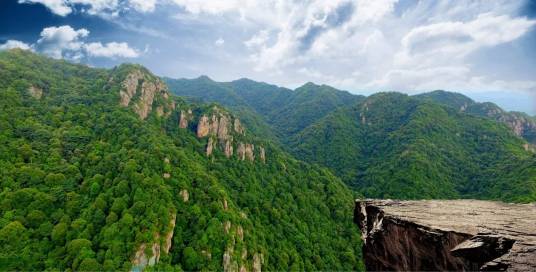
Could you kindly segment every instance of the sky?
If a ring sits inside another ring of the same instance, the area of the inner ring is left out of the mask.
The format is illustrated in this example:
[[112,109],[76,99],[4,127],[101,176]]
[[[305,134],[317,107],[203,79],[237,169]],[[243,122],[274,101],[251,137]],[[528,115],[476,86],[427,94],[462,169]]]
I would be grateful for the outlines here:
[[245,77],[286,87],[295,88],[307,82],[330,85],[353,93],[366,95],[381,91],[396,91],[414,94],[438,89],[460,92],[480,101],[491,101],[508,110],[523,111],[536,116],[536,0],[303,0],[299,1],[289,0],[1,0],[0,5],[0,50],[19,47],[51,56],[98,67],[110,67],[125,62],[140,63],[158,75],[176,78],[194,78],[204,74],[218,81],[229,81]]

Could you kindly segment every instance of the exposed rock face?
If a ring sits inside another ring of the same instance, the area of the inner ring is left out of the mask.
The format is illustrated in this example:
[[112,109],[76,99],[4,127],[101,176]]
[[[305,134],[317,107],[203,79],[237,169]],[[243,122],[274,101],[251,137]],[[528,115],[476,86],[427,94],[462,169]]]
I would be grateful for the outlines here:
[[259,150],[260,150],[259,154],[260,156],[260,160],[264,163],[266,159],[265,156],[265,149],[262,147],[260,147]]
[[206,155],[209,156],[212,154],[214,146],[213,139],[214,138],[209,138],[206,148]]
[[[138,97],[138,101],[134,101],[134,109],[141,119],[145,119],[152,110],[154,101],[158,96],[164,100],[169,100],[169,96],[166,85],[158,78],[150,76],[138,69],[129,73],[121,83],[122,89],[120,92],[120,105],[125,106],[125,107],[130,105],[134,97]],[[164,115],[165,111],[165,107],[161,105],[161,108],[157,108],[157,114],[160,116]],[[174,104],[169,101],[166,102],[169,102],[169,107],[174,108]]]
[[159,259],[160,251],[160,247],[157,243],[153,243],[151,248],[153,255],[154,256],[149,257],[146,255],[145,250],[147,246],[145,243],[141,244],[137,251],[136,250],[135,256],[132,262],[133,268],[132,266],[132,271],[143,271],[147,266],[151,266],[155,264],[157,260],[157,256]]
[[229,233],[231,226],[231,222],[229,221],[225,221],[224,224],[224,231],[226,234],[230,234]]
[[154,237],[154,242],[150,245],[152,254],[150,257],[145,253],[147,247],[146,243],[141,244],[136,252],[132,261],[132,271],[142,271],[148,266],[152,266],[156,264],[159,260],[161,255],[161,251],[168,254],[171,247],[172,240],[175,226],[176,222],[176,214],[172,214],[169,224],[170,229],[165,235],[165,239],[162,245],[160,242],[160,234],[155,232]]
[[495,120],[498,122],[503,123],[511,129],[516,136],[522,137],[532,144],[536,144],[536,119],[532,118],[524,113],[516,112],[508,112],[503,110],[493,103],[489,103],[476,103],[468,107],[466,111],[472,114],[479,116],[487,117]]
[[[237,144],[233,145],[234,137],[241,139],[241,135],[245,135],[245,131],[239,119],[230,116],[216,107],[213,108],[213,113],[209,115],[203,114],[198,121],[196,134],[198,138],[209,137],[208,143],[205,150],[206,155],[209,156],[213,154],[214,148],[220,148],[227,158],[231,158],[235,151],[235,145],[237,157],[241,160],[255,161],[255,146],[251,143],[238,142]],[[186,127],[189,114],[186,114],[181,111],[181,117],[179,123],[180,127]],[[265,162],[266,158],[264,148],[259,147],[259,156],[261,161]]]
[[221,116],[219,119],[219,121],[217,129],[217,136],[219,140],[225,140],[229,137],[228,132],[229,121],[226,116]]
[[187,111],[181,110],[180,113],[179,128],[187,128],[188,126],[188,122],[191,120],[192,116],[192,111],[190,110]]
[[187,190],[185,189],[184,189],[180,191],[180,194],[183,200],[183,202],[188,202],[189,200],[189,194]]
[[244,135],[244,129],[241,124],[240,120],[237,117],[234,121],[233,128],[234,126],[234,130],[236,133]]
[[237,154],[240,160],[244,160],[247,159],[250,161],[254,161],[255,158],[254,153],[254,146],[253,144],[245,143],[247,144],[241,143],[239,143],[237,150]]
[[238,145],[237,152],[238,158],[241,160],[245,160],[245,145],[243,143],[239,143]]
[[236,271],[237,269],[237,264],[236,262],[232,262],[231,257],[233,253],[234,249],[231,247],[232,248],[228,248],[224,253],[223,258],[223,264],[224,272]]
[[232,144],[230,140],[228,140],[225,142],[224,153],[227,158],[230,158],[233,154],[233,148]]
[[215,135],[219,141],[223,142],[231,137],[230,132],[230,117],[220,112],[218,108],[214,107],[214,113],[209,117],[205,115],[202,115],[199,120],[197,128],[197,137],[200,138],[205,137],[209,135]]
[[255,158],[254,153],[254,146],[255,145],[246,143],[245,146],[245,154],[246,158],[250,161],[254,161]]
[[262,265],[264,262],[264,257],[262,253],[255,253],[253,257],[253,271],[256,272],[261,272],[262,270]]
[[[156,83],[144,81],[141,87],[141,95],[139,101],[135,104],[134,108],[136,112],[137,112],[141,119],[145,119],[148,115],[152,109],[154,99],[156,94],[163,91],[165,92],[165,87],[162,82],[158,81]],[[166,94],[168,93],[163,93]]]
[[122,83],[123,88],[120,92],[120,104],[125,107],[129,105],[130,101],[137,91],[137,87],[140,80],[143,79],[143,74],[141,71],[137,70],[136,71],[129,73],[126,77]]
[[242,226],[238,226],[237,229],[237,233],[236,233],[239,240],[242,241],[243,241],[244,237],[244,232]]
[[168,254],[172,244],[172,240],[176,223],[176,214],[173,214],[171,220],[170,219],[170,224],[171,230],[167,233],[165,238],[165,242],[163,246],[163,251],[167,254]]
[[210,130],[209,124],[209,120],[207,116],[206,115],[202,115],[198,123],[197,130],[197,137],[200,138],[207,136]]
[[493,270],[526,271],[536,269],[536,219],[536,204],[510,204],[488,201],[466,200],[401,201],[385,200],[357,200],[353,219],[360,227],[364,241],[363,252],[367,270],[425,270]]
[[530,133],[534,134],[536,130],[536,121],[532,120],[525,116],[519,114],[513,113],[489,113],[490,117],[493,117],[500,122],[504,123],[511,128],[514,133],[518,136],[523,137]]
[[43,89],[39,88],[40,87],[34,86],[33,85],[28,88],[28,92],[32,97],[36,99],[40,99],[42,97],[43,93]]

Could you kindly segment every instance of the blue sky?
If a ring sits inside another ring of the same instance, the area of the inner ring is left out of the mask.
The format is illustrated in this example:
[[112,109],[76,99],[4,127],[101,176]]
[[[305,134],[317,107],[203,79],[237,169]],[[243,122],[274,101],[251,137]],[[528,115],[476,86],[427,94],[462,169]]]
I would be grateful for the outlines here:
[[218,81],[228,81],[244,77],[292,88],[309,81],[329,85],[355,93],[368,94],[380,91],[399,91],[411,94],[438,89],[461,92],[480,101],[492,101],[509,110],[520,110],[536,115],[536,0],[440,0],[436,1],[398,0],[304,0],[300,1],[284,0],[2,0],[0,4],[0,50],[15,47],[21,47],[52,56],[101,67],[110,67],[122,62],[142,63],[158,75],[177,78],[207,75]]

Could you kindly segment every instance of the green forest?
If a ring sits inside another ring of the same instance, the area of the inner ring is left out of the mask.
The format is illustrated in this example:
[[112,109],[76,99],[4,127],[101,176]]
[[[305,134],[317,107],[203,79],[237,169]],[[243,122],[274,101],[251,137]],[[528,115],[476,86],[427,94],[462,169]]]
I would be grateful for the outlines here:
[[[353,223],[354,198],[439,199],[472,198],[519,202],[536,202],[536,157],[530,131],[517,136],[506,121],[519,115],[503,111],[488,116],[487,104],[480,104],[451,93],[437,92],[417,97],[389,91],[364,98],[324,85],[307,84],[294,90],[245,79],[229,82],[216,82],[205,76],[191,80],[160,79],[141,65],[125,64],[109,69],[100,69],[49,58],[27,51],[16,49],[0,52],[0,270],[125,271],[222,271],[274,271],[363,270],[360,232]],[[243,142],[251,145],[251,157],[239,157],[249,152],[239,145]],[[208,120],[208,136],[201,136],[203,120]],[[243,123],[245,132],[238,128],[237,119]],[[228,142],[235,149],[230,156]]]
[[[134,65],[125,65],[109,70],[91,68],[45,57],[21,50],[0,52],[0,269],[1,270],[52,270],[77,271],[149,269],[160,270],[215,270],[244,268],[249,271],[262,264],[262,270],[363,270],[359,234],[352,222],[354,194],[327,169],[299,161],[268,141],[264,145],[266,149],[266,161],[241,161],[235,157],[227,159],[220,151],[208,158],[205,154],[206,138],[196,138],[194,130],[178,128],[180,109],[193,108],[196,115],[208,107],[185,102],[176,96],[169,97],[177,108],[164,117],[157,114],[156,108],[165,101],[165,97],[156,97],[151,113],[143,121],[136,113],[136,108],[119,106],[121,81],[131,73],[141,71],[146,81],[155,79],[145,68]],[[156,255],[151,244],[160,248],[157,265],[145,267],[134,264],[137,252],[150,258]],[[252,140],[262,143],[255,135],[245,132]],[[171,232],[171,245],[166,241]],[[133,102],[142,97],[132,96]]]
[[[330,168],[340,178],[357,194],[370,198],[423,199],[475,198],[519,202],[536,201],[536,158],[534,144],[536,132],[536,121],[526,114],[506,111],[491,103],[478,103],[461,94],[442,91],[438,91],[412,96],[395,92],[378,93],[367,97],[355,95],[323,85],[308,83],[294,90],[244,79],[231,82],[216,82],[206,77],[194,79],[166,79],[171,91],[190,100],[220,103],[246,116],[244,122],[252,120],[251,127],[260,132],[267,130],[275,131],[270,140],[300,160]],[[523,131],[518,136],[513,128],[522,124]]]

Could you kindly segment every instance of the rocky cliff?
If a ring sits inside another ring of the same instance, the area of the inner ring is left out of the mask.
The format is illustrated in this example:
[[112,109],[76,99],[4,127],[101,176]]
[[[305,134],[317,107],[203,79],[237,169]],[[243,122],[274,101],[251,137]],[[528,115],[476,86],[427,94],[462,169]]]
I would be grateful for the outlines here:
[[[167,87],[161,79],[153,75],[143,67],[135,65],[121,65],[115,69],[110,79],[110,83],[119,83],[120,87],[119,95],[120,97],[120,105],[126,107],[131,106],[141,119],[146,119],[150,113],[154,110],[158,116],[169,115],[175,108],[175,104],[170,97]],[[109,84],[112,86],[115,84]]]
[[536,204],[510,204],[488,201],[466,200],[403,201],[383,200],[356,200],[354,220],[361,230],[363,241],[363,252],[367,270],[376,271],[380,270],[443,271],[447,270],[522,271],[536,271]]
[[[179,116],[179,127],[183,129],[188,129],[190,122],[194,122],[193,128],[198,138],[207,138],[207,142],[204,153],[208,156],[212,156],[216,149],[221,150],[226,157],[231,158],[234,154],[240,160],[254,161],[257,157],[261,162],[265,162],[266,156],[264,147],[260,146],[256,147],[251,141],[251,137],[246,137],[246,131],[240,120],[218,106],[213,106],[208,109],[196,109],[197,115],[193,113],[192,109],[181,109]],[[195,120],[197,120],[197,124],[195,126]]]
[[[136,272],[142,271],[148,266],[153,266],[160,261],[161,252],[168,254],[172,244],[172,240],[175,226],[176,222],[176,214],[172,212],[167,233],[166,232],[162,241],[160,233],[156,232],[154,234],[154,241],[148,245],[147,243],[142,243],[138,248],[132,260],[132,267],[131,271]],[[150,250],[147,250],[149,246]]]
[[473,114],[492,119],[504,124],[510,128],[517,136],[522,137],[532,144],[536,144],[536,120],[533,118],[523,113],[519,112],[508,112],[503,110],[499,107],[492,103],[487,102],[485,103],[475,103],[461,110],[471,114]]

